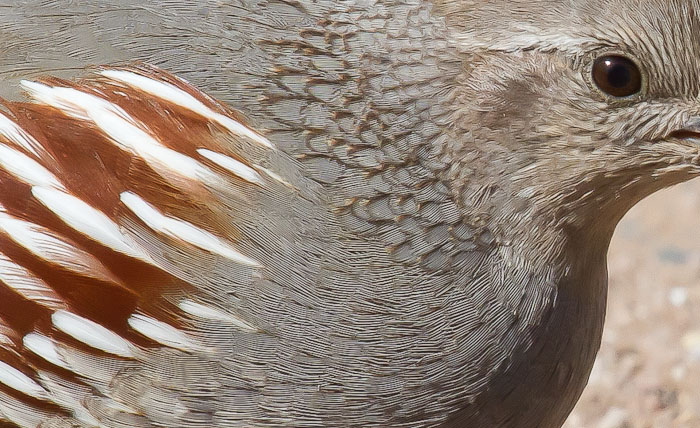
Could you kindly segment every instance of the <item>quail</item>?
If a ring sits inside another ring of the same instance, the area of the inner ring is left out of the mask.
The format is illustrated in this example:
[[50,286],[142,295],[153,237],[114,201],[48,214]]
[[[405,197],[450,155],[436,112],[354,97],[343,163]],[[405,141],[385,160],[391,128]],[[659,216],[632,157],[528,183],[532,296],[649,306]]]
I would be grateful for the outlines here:
[[584,388],[600,342],[607,289],[606,253],[615,225],[628,209],[653,191],[690,179],[700,172],[699,0],[650,0],[641,4],[620,0],[400,0],[382,1],[280,0],[109,2],[31,0],[3,7],[2,33],[0,145],[0,421],[18,427],[253,427],[560,428]]

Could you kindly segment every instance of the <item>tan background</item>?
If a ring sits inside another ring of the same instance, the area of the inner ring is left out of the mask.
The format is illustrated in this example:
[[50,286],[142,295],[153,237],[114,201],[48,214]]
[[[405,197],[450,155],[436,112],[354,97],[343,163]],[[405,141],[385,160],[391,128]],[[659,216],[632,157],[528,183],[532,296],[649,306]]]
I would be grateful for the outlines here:
[[609,253],[609,292],[607,320],[601,349],[588,386],[564,428],[700,428],[700,179],[651,196],[631,210],[617,228]]

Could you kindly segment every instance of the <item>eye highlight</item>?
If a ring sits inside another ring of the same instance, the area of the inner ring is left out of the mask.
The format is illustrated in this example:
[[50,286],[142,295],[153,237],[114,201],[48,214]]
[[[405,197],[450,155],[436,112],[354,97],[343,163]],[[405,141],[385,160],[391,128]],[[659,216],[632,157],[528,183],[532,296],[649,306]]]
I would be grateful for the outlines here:
[[631,96],[640,92],[642,88],[642,75],[637,65],[631,60],[623,56],[617,55],[605,55],[596,59],[592,68],[592,77],[593,81],[601,91],[611,96],[619,98]]

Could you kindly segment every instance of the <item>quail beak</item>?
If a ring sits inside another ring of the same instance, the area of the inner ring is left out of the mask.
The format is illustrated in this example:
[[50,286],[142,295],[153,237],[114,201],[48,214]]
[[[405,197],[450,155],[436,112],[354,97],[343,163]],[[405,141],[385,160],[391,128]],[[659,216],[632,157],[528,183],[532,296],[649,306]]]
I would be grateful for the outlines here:
[[684,127],[678,130],[671,133],[670,137],[678,139],[686,140],[700,146],[700,117],[691,117],[687,122]]
[[700,174],[700,117],[691,117],[683,127],[671,133],[667,139],[677,144],[683,153],[678,153],[685,159],[682,163],[693,168],[692,174],[696,175]]

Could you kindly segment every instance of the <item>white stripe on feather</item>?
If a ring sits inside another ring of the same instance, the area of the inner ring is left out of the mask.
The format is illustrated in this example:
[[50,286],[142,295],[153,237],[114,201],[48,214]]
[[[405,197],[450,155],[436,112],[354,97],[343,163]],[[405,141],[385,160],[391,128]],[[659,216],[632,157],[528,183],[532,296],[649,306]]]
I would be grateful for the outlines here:
[[196,317],[216,321],[225,322],[231,324],[240,329],[249,332],[254,332],[259,330],[245,321],[231,314],[219,309],[199,303],[189,299],[186,299],[179,302],[178,306],[181,310],[190,315]]
[[241,162],[231,157],[206,149],[201,148],[196,150],[200,155],[204,157],[241,178],[251,183],[262,184],[262,180],[259,174],[253,169]]
[[0,231],[4,232],[9,238],[39,258],[49,263],[54,264],[78,274],[108,282],[117,282],[116,278],[92,255],[74,246],[43,226],[13,217],[5,212],[0,211]]
[[[90,427],[101,428],[106,428],[107,426],[103,424],[93,416],[89,410],[83,406],[76,399],[72,407],[74,418],[79,421],[86,426]],[[65,405],[68,403],[64,403],[64,407]]]
[[66,114],[72,117],[83,120],[91,120],[89,110],[97,111],[111,108],[115,114],[121,114],[125,120],[129,117],[123,110],[104,100],[93,95],[82,92],[72,88],[62,87],[52,87],[42,83],[24,80],[19,83],[32,98],[44,104],[60,110]]
[[153,260],[140,248],[133,239],[122,233],[118,225],[111,220],[108,216],[77,197],[59,190],[34,186],[31,193],[44,205],[68,225],[82,234],[115,251],[143,261],[150,264],[154,264]]
[[37,162],[21,152],[0,143],[0,167],[24,182],[30,185],[37,185],[56,188],[57,189],[66,190],[63,184],[49,171]]
[[22,372],[2,361],[0,361],[0,383],[1,383],[15,390],[32,397],[43,400],[47,400],[49,396],[46,390],[36,382]]
[[122,70],[105,70],[100,73],[106,77],[113,80],[118,81],[190,110],[206,118],[218,123],[236,135],[244,136],[268,148],[273,148],[272,143],[266,138],[240,123],[225,115],[215,112],[188,93],[168,83],[152,79],[135,73]]
[[211,170],[192,158],[181,153],[164,146],[147,131],[145,126],[139,123],[118,106],[94,95],[88,94],[72,88],[54,87],[35,82],[22,81],[22,85],[32,97],[41,102],[58,109],[68,115],[79,119],[92,121],[97,126],[121,149],[141,157],[163,177],[170,180],[173,173],[194,180],[208,181],[214,179],[215,175]]
[[186,221],[166,216],[161,213],[154,207],[132,192],[122,192],[120,198],[124,205],[128,208],[149,227],[153,230],[168,236],[188,243],[205,250],[222,256],[243,264],[260,267],[259,262],[240,253],[230,245],[214,235]]
[[57,366],[70,370],[70,368],[60,355],[54,342],[49,338],[38,333],[29,333],[23,337],[23,346],[38,356],[51,363]]
[[115,355],[129,358],[134,357],[134,352],[131,344],[120,336],[97,323],[79,316],[73,313],[64,310],[60,310],[53,313],[51,317],[53,325],[58,329],[79,341],[84,343],[96,349]]
[[132,314],[128,320],[128,324],[136,331],[146,337],[166,346],[185,351],[189,351],[198,348],[192,340],[183,332],[170,325],[150,317],[140,314]]
[[259,165],[255,164],[252,166],[259,171],[263,172],[270,177],[275,180],[287,187],[293,189],[294,187],[288,181],[284,180],[281,176],[270,170]]
[[15,348],[16,345],[15,338],[17,336],[17,332],[10,326],[5,323],[6,321],[0,318],[0,348],[11,349]]
[[0,281],[18,294],[29,300],[41,305],[52,310],[65,309],[65,303],[61,297],[46,283],[22,266],[17,264],[4,254],[0,253]]
[[13,142],[38,158],[43,157],[39,154],[45,154],[46,152],[45,148],[32,136],[17,124],[5,115],[0,113],[0,134],[6,138],[11,142]]
[[21,428],[33,428],[42,427],[48,419],[54,415],[51,410],[45,410],[41,408],[34,403],[30,403],[25,399],[18,397],[0,389],[0,422],[10,422],[10,426]]
[[89,427],[102,428],[108,428],[96,419],[85,406],[90,402],[86,398],[94,393],[93,389],[85,385],[68,381],[53,371],[39,370],[37,373],[37,379],[46,390],[50,393],[52,401],[63,408],[71,410],[74,418],[81,422],[79,426],[85,428]]

